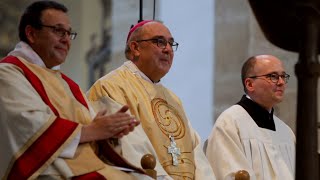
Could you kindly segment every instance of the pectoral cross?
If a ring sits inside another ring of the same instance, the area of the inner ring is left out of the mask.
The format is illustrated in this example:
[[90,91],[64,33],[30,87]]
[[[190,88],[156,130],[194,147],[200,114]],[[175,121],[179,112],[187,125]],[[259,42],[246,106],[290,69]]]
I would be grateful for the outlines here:
[[172,155],[173,163],[174,166],[178,166],[179,162],[178,161],[178,156],[180,156],[181,155],[180,150],[181,149],[176,146],[176,141],[175,143],[174,136],[173,138],[170,134],[169,136],[170,140],[170,146],[168,146],[168,153]]

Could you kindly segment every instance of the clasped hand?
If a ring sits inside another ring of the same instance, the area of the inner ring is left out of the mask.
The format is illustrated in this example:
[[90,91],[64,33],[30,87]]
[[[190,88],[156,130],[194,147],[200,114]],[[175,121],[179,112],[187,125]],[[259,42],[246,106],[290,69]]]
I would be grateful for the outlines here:
[[139,125],[140,121],[136,120],[135,117],[132,116],[126,113],[125,113],[128,109],[128,105],[125,105],[117,112],[113,114],[107,115],[106,116],[107,110],[103,110],[97,113],[96,117],[93,120],[90,124],[86,125],[84,125],[82,129],[80,141],[81,143],[94,141],[106,139],[111,138],[120,138],[132,131],[134,130],[135,126]]

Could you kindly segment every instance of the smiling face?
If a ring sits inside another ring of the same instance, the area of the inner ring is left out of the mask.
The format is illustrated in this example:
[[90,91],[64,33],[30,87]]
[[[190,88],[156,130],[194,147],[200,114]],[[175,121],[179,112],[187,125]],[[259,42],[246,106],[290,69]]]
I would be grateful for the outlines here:
[[[245,83],[247,90],[248,95],[256,102],[262,106],[269,110],[276,104],[282,101],[286,87],[286,83],[285,83],[284,79],[280,78],[276,83],[271,81],[268,77],[263,76],[258,78],[246,78]],[[253,69],[249,76],[259,76],[273,73],[281,75],[285,73],[282,62],[274,56],[266,55],[256,56],[256,61]]]
[[[39,29],[34,28],[29,25],[25,28],[26,34],[29,41],[29,44],[32,48],[41,58],[45,64],[47,68],[51,68],[55,66],[59,65],[64,62],[69,51],[71,45],[71,41],[68,35],[66,35],[63,37],[59,36],[52,28],[46,27],[42,27]],[[67,30],[71,30],[70,22],[67,14],[62,11],[54,9],[47,9],[42,12],[41,17],[41,21],[43,25],[49,26],[53,26],[66,29]]]
[[163,48],[158,47],[157,42],[152,40],[150,41],[141,41],[137,42],[138,40],[157,39],[163,39],[167,41],[173,42],[173,38],[169,30],[162,24],[158,22],[150,22],[143,25],[140,30],[138,35],[136,41],[130,42],[130,47],[133,54],[136,59],[132,60],[135,65],[147,76],[154,82],[157,82],[163,77],[167,74],[171,67],[173,60],[174,54],[172,48],[169,43]]

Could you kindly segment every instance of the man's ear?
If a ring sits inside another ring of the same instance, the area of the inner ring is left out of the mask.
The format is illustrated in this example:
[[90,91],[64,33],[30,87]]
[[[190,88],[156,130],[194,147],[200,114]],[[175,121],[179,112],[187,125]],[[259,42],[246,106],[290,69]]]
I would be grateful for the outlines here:
[[28,25],[25,27],[25,32],[27,40],[28,38],[29,43],[34,43],[35,41],[36,34],[35,32],[35,28],[31,27],[33,26]]
[[140,51],[139,44],[137,42],[133,41],[132,40],[129,44],[129,46],[131,50],[132,51],[134,56],[137,57],[140,55]]
[[245,86],[248,92],[249,91],[254,91],[253,80],[250,78],[246,78],[244,82]]

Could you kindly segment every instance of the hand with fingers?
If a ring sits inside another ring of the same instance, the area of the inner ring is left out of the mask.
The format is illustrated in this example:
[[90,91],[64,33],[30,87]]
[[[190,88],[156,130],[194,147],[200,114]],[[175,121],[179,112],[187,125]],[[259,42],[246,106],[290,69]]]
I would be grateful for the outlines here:
[[81,143],[94,141],[106,139],[111,138],[120,138],[132,131],[133,131],[134,127],[135,127],[141,123],[133,117],[126,113],[125,113],[128,109],[129,107],[125,105],[117,112],[113,114],[107,115],[106,116],[107,110],[103,110],[97,113],[96,117],[94,119],[90,124],[82,126],[82,130],[80,140]]

